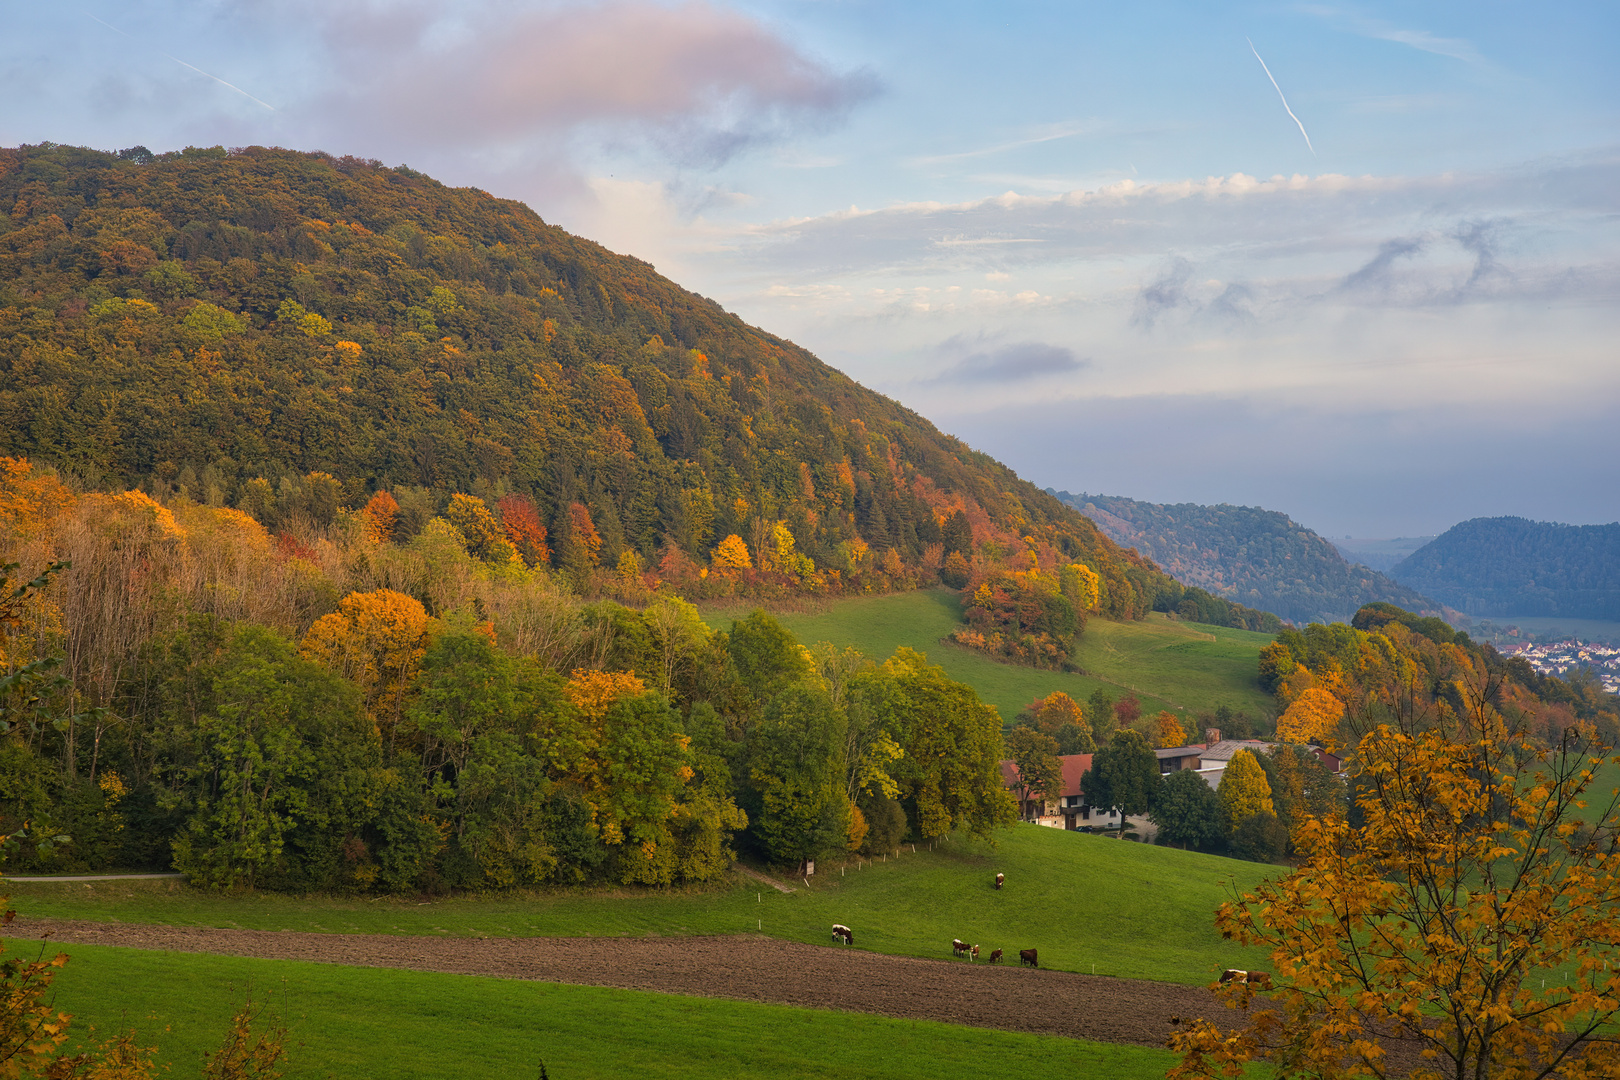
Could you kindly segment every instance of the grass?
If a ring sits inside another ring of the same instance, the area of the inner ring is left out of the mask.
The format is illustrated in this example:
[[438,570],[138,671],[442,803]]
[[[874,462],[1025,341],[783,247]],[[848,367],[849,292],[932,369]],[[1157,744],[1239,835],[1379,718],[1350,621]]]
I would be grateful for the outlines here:
[[[998,847],[959,839],[863,865],[824,863],[810,886],[786,895],[752,881],[706,891],[613,893],[575,891],[419,900],[304,897],[277,894],[219,895],[164,881],[41,884],[8,882],[13,907],[30,916],[254,929],[440,936],[582,936],[720,934],[758,931],[787,940],[825,944],[834,921],[854,927],[858,947],[893,954],[948,958],[952,937],[1007,951],[1038,947],[1043,967],[1199,985],[1223,967],[1263,967],[1263,956],[1222,940],[1213,928],[1212,911],[1229,895],[1227,882],[1247,889],[1278,868],[1023,824],[998,833]],[[1007,886],[998,893],[991,884],[996,871],[1007,874]]]
[[[1093,617],[1082,636],[1074,658],[1086,674],[1055,672],[997,662],[982,654],[941,640],[962,624],[957,594],[937,589],[834,601],[821,610],[780,612],[776,617],[803,642],[827,641],[839,646],[852,646],[877,659],[886,658],[902,645],[924,652],[954,679],[969,684],[1009,722],[1031,701],[1060,689],[1079,701],[1101,688],[1117,699],[1127,688],[1135,691],[1147,713],[1167,709],[1192,714],[1226,704],[1239,711],[1262,714],[1271,703],[1258,684],[1256,670],[1259,650],[1272,640],[1270,635],[1171,620],[1156,612],[1141,622],[1115,622]],[[717,609],[706,613],[711,623],[722,627],[746,612],[742,609]]]
[[553,1080],[627,1077],[703,1078],[848,1077],[894,1078],[1092,1075],[1131,1080],[1162,1077],[1174,1058],[1168,1051],[846,1013],[609,989],[465,976],[74,945],[73,958],[57,979],[58,1007],[76,1014],[76,1031],[93,1025],[102,1036],[121,1026],[134,1026],[178,1076],[195,1075],[204,1052],[215,1049],[249,986],[289,1023],[294,1045],[288,1077],[437,1078],[452,1076],[533,1080],[542,1059]]

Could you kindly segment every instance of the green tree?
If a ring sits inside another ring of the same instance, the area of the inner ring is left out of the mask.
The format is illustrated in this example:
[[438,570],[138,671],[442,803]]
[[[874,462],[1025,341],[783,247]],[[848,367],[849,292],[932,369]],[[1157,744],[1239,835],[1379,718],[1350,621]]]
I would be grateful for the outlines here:
[[1248,861],[1271,864],[1280,861],[1286,853],[1289,837],[1288,827],[1274,814],[1267,811],[1261,811],[1244,817],[1232,830],[1230,840],[1230,853],[1235,857]]
[[897,694],[896,739],[905,754],[896,764],[894,774],[903,797],[916,807],[916,827],[923,837],[943,836],[960,828],[981,836],[1017,819],[1013,796],[1005,790],[1000,776],[1001,722],[994,708],[983,704],[970,686],[950,680],[941,668],[928,664],[925,656],[903,646],[881,667],[894,681]]
[[1155,806],[1161,783],[1156,755],[1139,733],[1126,727],[1115,731],[1108,745],[1094,755],[1091,768],[1082,776],[1081,787],[1087,804],[1094,807],[1118,809],[1122,816],[1120,836],[1123,840],[1126,831],[1124,817],[1149,814]]
[[177,776],[189,811],[187,828],[174,842],[174,866],[202,885],[222,888],[253,883],[277,863],[289,833],[312,808],[312,792],[331,763],[318,760],[316,750],[322,730],[359,729],[362,719],[357,692],[323,667],[299,657],[290,642],[261,627],[247,626],[225,630],[218,654],[208,660],[202,677],[207,703],[190,719],[191,760]]
[[1005,751],[1018,770],[1021,799],[1027,801],[1032,799],[1051,800],[1059,798],[1062,792],[1062,763],[1058,757],[1058,743],[1052,737],[1028,727],[1014,727],[1005,738]]
[[843,786],[844,719],[824,694],[804,682],[785,688],[769,701],[750,738],[750,778],[759,796],[758,813],[752,816],[752,829],[772,862],[796,864],[842,847],[848,831],[850,805]]
[[1185,848],[1208,849],[1223,838],[1226,830],[1225,819],[1217,794],[1197,772],[1192,770],[1176,770],[1163,779],[1151,817],[1158,829],[1158,835],[1164,842]]
[[763,611],[756,610],[734,624],[725,644],[740,682],[759,699],[768,700],[784,687],[803,678],[811,670],[811,663],[802,646],[778,621]]

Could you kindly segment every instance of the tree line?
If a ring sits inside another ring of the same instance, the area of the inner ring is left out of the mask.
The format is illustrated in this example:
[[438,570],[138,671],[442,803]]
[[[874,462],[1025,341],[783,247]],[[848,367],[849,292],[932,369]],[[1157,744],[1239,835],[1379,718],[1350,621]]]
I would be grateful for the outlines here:
[[11,461],[0,494],[0,528],[8,550],[49,571],[30,585],[20,564],[9,566],[0,741],[0,821],[71,840],[12,852],[9,864],[39,870],[172,865],[210,886],[381,891],[608,881],[657,885],[715,878],[739,849],[790,864],[830,852],[890,850],[903,836],[988,831],[1012,817],[999,777],[1000,719],[972,691],[907,649],[880,663],[848,650],[805,649],[768,615],[757,612],[718,632],[669,590],[647,594],[639,606],[576,597],[551,570],[473,553],[481,539],[475,499],[429,521],[404,545],[380,538],[368,514],[340,512],[326,533],[288,542],[242,511],[174,499],[168,507],[139,492],[73,494],[52,475]]

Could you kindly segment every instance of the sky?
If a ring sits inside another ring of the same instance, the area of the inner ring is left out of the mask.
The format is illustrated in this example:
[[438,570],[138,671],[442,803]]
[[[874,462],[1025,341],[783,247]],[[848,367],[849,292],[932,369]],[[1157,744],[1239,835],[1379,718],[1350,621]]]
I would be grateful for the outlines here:
[[661,272],[905,404],[1042,486],[1151,501],[1264,505],[1334,538],[1432,535],[1468,517],[1509,515],[1589,525],[1620,519],[1620,7],[1610,3],[984,3],[839,0],[356,0],[90,0],[61,4],[0,0],[0,146],[47,141],[111,148],[266,144],[374,158],[528,203],[549,222],[655,264]]

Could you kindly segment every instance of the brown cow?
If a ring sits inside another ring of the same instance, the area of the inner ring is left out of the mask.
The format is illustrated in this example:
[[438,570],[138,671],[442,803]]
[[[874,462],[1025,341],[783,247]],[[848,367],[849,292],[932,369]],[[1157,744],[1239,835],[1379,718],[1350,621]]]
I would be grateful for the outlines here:
[[1002,889],[1005,878],[1004,873],[997,873],[995,880],[995,888],[998,890]]
[[832,927],[832,936],[835,940],[839,940],[848,945],[853,945],[853,934],[851,929],[841,924],[834,924]]
[[1003,955],[1003,950],[997,947],[990,955],[987,962],[993,964],[1001,962]]
[[980,952],[980,947],[976,944],[971,947],[970,954],[970,962],[976,962]]
[[1037,953],[1037,949],[1025,949],[1020,951],[1020,962],[1021,966],[1026,964],[1032,967],[1038,967]]
[[953,939],[952,945],[953,953],[953,957],[960,956],[968,953],[971,948],[969,944],[957,939]]

